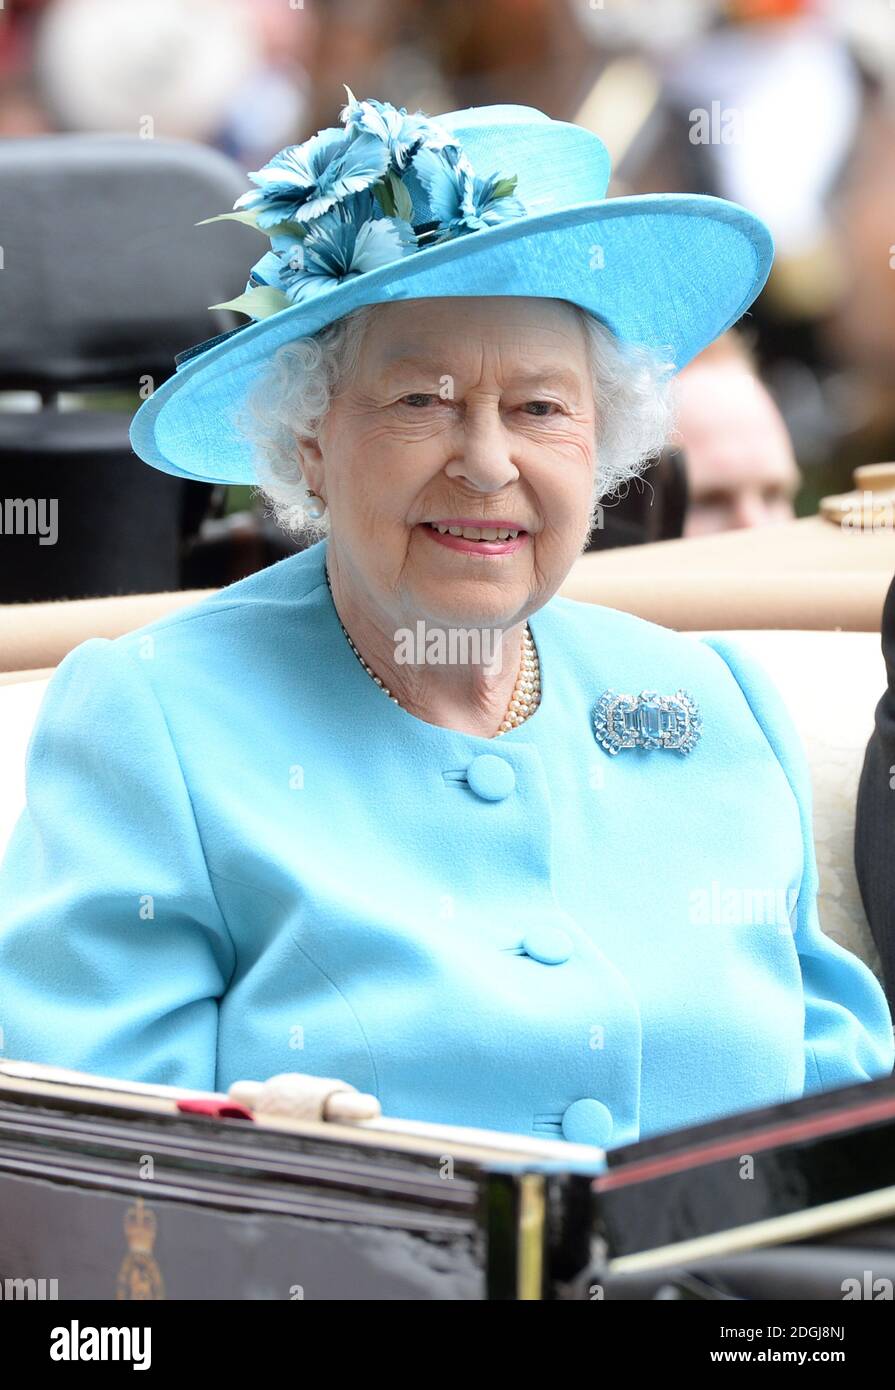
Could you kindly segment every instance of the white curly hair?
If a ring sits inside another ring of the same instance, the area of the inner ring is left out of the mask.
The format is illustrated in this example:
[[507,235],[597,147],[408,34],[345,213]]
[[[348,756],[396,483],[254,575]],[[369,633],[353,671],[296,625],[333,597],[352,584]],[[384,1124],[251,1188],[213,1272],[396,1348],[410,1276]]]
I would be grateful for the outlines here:
[[[298,437],[316,438],[331,402],[347,384],[355,370],[367,327],[381,305],[370,305],[351,312],[311,336],[291,340],[277,350],[235,419],[235,426],[251,444],[258,488],[280,526],[293,535],[317,540],[328,532],[328,513],[318,522],[306,514],[307,488],[301,471]],[[598,518],[602,501],[620,493],[665,446],[673,424],[672,379],[675,365],[649,350],[620,342],[602,322],[573,304],[587,335],[597,421],[597,455],[590,525]]]

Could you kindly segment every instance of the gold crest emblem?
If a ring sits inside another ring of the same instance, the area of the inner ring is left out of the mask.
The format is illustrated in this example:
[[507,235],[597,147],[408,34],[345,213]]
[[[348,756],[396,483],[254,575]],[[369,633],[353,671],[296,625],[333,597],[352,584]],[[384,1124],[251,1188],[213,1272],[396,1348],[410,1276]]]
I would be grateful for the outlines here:
[[116,1299],[121,1300],[165,1300],[163,1279],[157,1263],[152,1254],[157,1231],[157,1224],[154,1212],[145,1205],[142,1198],[137,1198],[135,1204],[126,1211],[124,1228],[129,1250],[122,1263],[118,1275]]

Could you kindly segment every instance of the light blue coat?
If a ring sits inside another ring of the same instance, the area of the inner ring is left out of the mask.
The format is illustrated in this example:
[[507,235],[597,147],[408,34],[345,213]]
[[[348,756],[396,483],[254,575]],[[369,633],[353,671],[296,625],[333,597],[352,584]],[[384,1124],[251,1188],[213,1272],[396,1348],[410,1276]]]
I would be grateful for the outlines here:
[[[379,1097],[385,1114],[616,1146],[691,1122],[881,1075],[893,1068],[892,1026],[882,990],[867,967],[819,931],[806,764],[787,714],[767,678],[721,642],[702,643],[616,611],[555,598],[530,620],[542,667],[543,701],[529,722],[493,741],[426,724],[394,705],[364,672],[342,634],[323,575],[324,543],[118,641],[90,640],[66,657],[48,691],[28,753],[28,803],[0,873],[0,1021],[7,1055],[146,1081],[222,1090],[235,1080],[294,1070],[341,1078]],[[703,735],[692,753],[634,749],[610,757],[595,740],[591,711],[602,691],[671,693],[685,688],[702,711]]]

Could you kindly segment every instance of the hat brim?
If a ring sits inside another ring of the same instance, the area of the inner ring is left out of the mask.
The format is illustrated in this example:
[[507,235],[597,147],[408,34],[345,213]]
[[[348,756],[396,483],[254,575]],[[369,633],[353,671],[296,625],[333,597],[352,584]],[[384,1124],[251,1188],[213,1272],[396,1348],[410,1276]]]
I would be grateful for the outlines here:
[[281,344],[312,333],[362,306],[405,299],[500,296],[544,297],[570,301],[595,315],[622,341],[650,348],[681,368],[743,315],[763,288],[773,261],[773,240],[764,222],[737,204],[705,195],[658,194],[606,199],[539,216],[522,218],[427,248],[377,270],[347,279],[326,293],[248,325],[188,360],[145,401],[131,421],[130,438],[134,451],[148,463],[175,476],[207,482],[242,484],[257,482],[250,443],[236,428],[235,415]]

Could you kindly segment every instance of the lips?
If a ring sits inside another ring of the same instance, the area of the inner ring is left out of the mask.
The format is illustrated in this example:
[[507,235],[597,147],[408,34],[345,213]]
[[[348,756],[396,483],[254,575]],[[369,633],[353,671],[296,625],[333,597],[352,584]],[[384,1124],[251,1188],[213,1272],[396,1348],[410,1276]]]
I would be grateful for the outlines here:
[[432,522],[428,524],[440,534],[449,534],[456,537],[460,536],[468,540],[493,542],[515,539],[524,528],[517,526],[513,527],[508,525],[478,526],[450,523]]
[[491,557],[510,555],[521,549],[528,541],[529,533],[514,521],[500,519],[485,525],[462,518],[452,518],[441,521],[423,523],[419,529],[423,530],[438,544],[461,553]]

